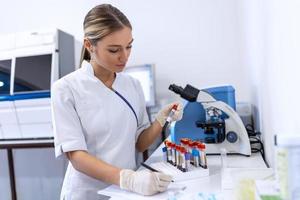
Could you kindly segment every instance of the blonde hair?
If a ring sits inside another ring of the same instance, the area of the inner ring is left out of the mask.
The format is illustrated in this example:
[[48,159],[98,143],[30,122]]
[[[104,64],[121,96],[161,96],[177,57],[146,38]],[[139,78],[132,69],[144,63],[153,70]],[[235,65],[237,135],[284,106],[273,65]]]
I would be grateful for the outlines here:
[[[118,9],[109,4],[102,4],[93,8],[89,11],[85,17],[83,24],[84,32],[84,37],[90,41],[92,45],[96,45],[97,42],[106,36],[125,27],[132,29],[132,27],[129,21],[125,15]],[[80,65],[85,60],[90,61],[91,57],[89,51],[83,46],[81,54]]]

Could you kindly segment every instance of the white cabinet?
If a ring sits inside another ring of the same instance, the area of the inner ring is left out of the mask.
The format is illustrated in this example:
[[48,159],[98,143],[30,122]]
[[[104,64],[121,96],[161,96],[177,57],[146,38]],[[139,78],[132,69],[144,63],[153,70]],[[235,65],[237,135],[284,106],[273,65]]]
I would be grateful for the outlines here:
[[6,35],[1,35],[0,40],[0,51],[4,50],[7,51],[15,49],[15,34],[4,34]]
[[47,30],[42,30],[32,31],[20,32],[16,33],[16,39],[15,44],[16,48],[21,48],[33,46],[45,45],[54,44],[56,43],[55,38],[56,40],[56,34],[57,34],[55,29],[51,29]]
[[20,124],[33,123],[31,124],[42,123],[47,123],[51,122],[51,107],[50,98],[36,98],[38,99],[34,99],[18,100],[14,101],[15,106],[19,121]]
[[50,123],[41,123],[37,124],[21,124],[20,127],[21,131],[23,135],[23,138],[40,138],[49,137],[53,137],[53,131],[52,124]]
[[16,113],[18,117],[20,128],[24,139],[25,138],[30,138],[49,137],[53,136],[52,128],[51,115],[51,107],[50,98],[39,98],[35,99],[17,100],[13,103],[15,104]]
[[11,138],[29,138],[52,137],[51,107],[50,102],[50,90],[53,82],[75,70],[74,47],[74,37],[67,33],[58,29],[41,29],[36,30],[0,35],[0,83],[2,87],[0,91],[0,138],[10,139]]
[[1,101],[0,104],[0,125],[1,133],[0,137],[5,138],[18,138],[22,137],[17,117],[15,108],[14,107],[14,103],[11,101]]
[[9,101],[0,101],[0,139],[9,139],[34,138],[51,137],[53,136],[53,132],[51,116],[51,109],[50,98],[35,98],[37,99],[32,99]]

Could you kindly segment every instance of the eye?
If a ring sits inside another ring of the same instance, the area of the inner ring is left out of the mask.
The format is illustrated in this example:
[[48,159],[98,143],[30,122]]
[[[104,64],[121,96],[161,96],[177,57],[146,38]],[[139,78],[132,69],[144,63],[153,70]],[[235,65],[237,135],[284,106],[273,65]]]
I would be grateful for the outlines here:
[[120,50],[118,49],[109,49],[107,50],[111,53],[116,53]]
[[132,47],[132,45],[128,46],[127,45],[126,49],[131,49]]

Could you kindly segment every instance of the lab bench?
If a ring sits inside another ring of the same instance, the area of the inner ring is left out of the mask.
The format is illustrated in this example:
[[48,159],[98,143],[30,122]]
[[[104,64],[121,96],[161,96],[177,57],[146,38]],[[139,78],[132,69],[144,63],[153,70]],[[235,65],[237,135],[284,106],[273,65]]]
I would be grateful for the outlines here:
[[[197,193],[201,192],[206,193],[217,193],[222,195],[224,200],[232,200],[234,195],[234,191],[232,183],[227,182],[233,177],[231,177],[223,183],[223,187],[226,183],[226,188],[222,187],[222,172],[221,156],[217,155],[208,155],[207,159],[209,170],[209,176],[204,177],[200,178],[183,181],[178,182],[178,184],[186,186],[185,187],[184,193]],[[246,174],[252,178],[257,179],[265,177],[273,176],[273,170],[267,167],[260,153],[254,153],[249,157],[237,155],[227,155],[227,169],[233,174]],[[168,191],[153,196],[147,197],[135,194],[127,191],[123,191],[116,186],[111,186],[107,188],[98,192],[100,194],[106,195],[111,197],[111,200],[129,200],[133,200],[137,199],[142,200],[150,200],[168,199]],[[162,154],[162,150],[163,144],[161,144],[149,158],[146,162],[149,166],[153,163],[162,161],[163,157]],[[138,168],[142,169],[143,167]]]

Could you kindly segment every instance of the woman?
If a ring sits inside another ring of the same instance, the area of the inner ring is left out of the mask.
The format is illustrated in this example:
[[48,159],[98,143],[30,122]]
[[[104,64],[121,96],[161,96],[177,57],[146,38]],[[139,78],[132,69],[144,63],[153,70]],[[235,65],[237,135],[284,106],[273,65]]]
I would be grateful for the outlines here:
[[[65,177],[60,199],[84,200],[94,199],[97,191],[111,184],[119,185],[123,189],[135,192],[144,195],[150,195],[166,190],[172,178],[162,173],[154,173],[147,170],[134,171],[136,167],[135,156],[136,148],[140,153],[147,149],[160,134],[166,118],[174,103],[167,106],[159,112],[154,123],[150,125],[146,112],[144,96],[140,85],[138,81],[122,73],[128,59],[133,41],[131,24],[123,13],[111,5],[105,4],[94,7],[89,11],[84,20],[84,44],[81,68],[55,82],[52,88],[52,108],[55,142],[55,152],[57,157],[63,154],[67,156],[70,162]],[[182,113],[181,105],[172,120],[180,120]]]

